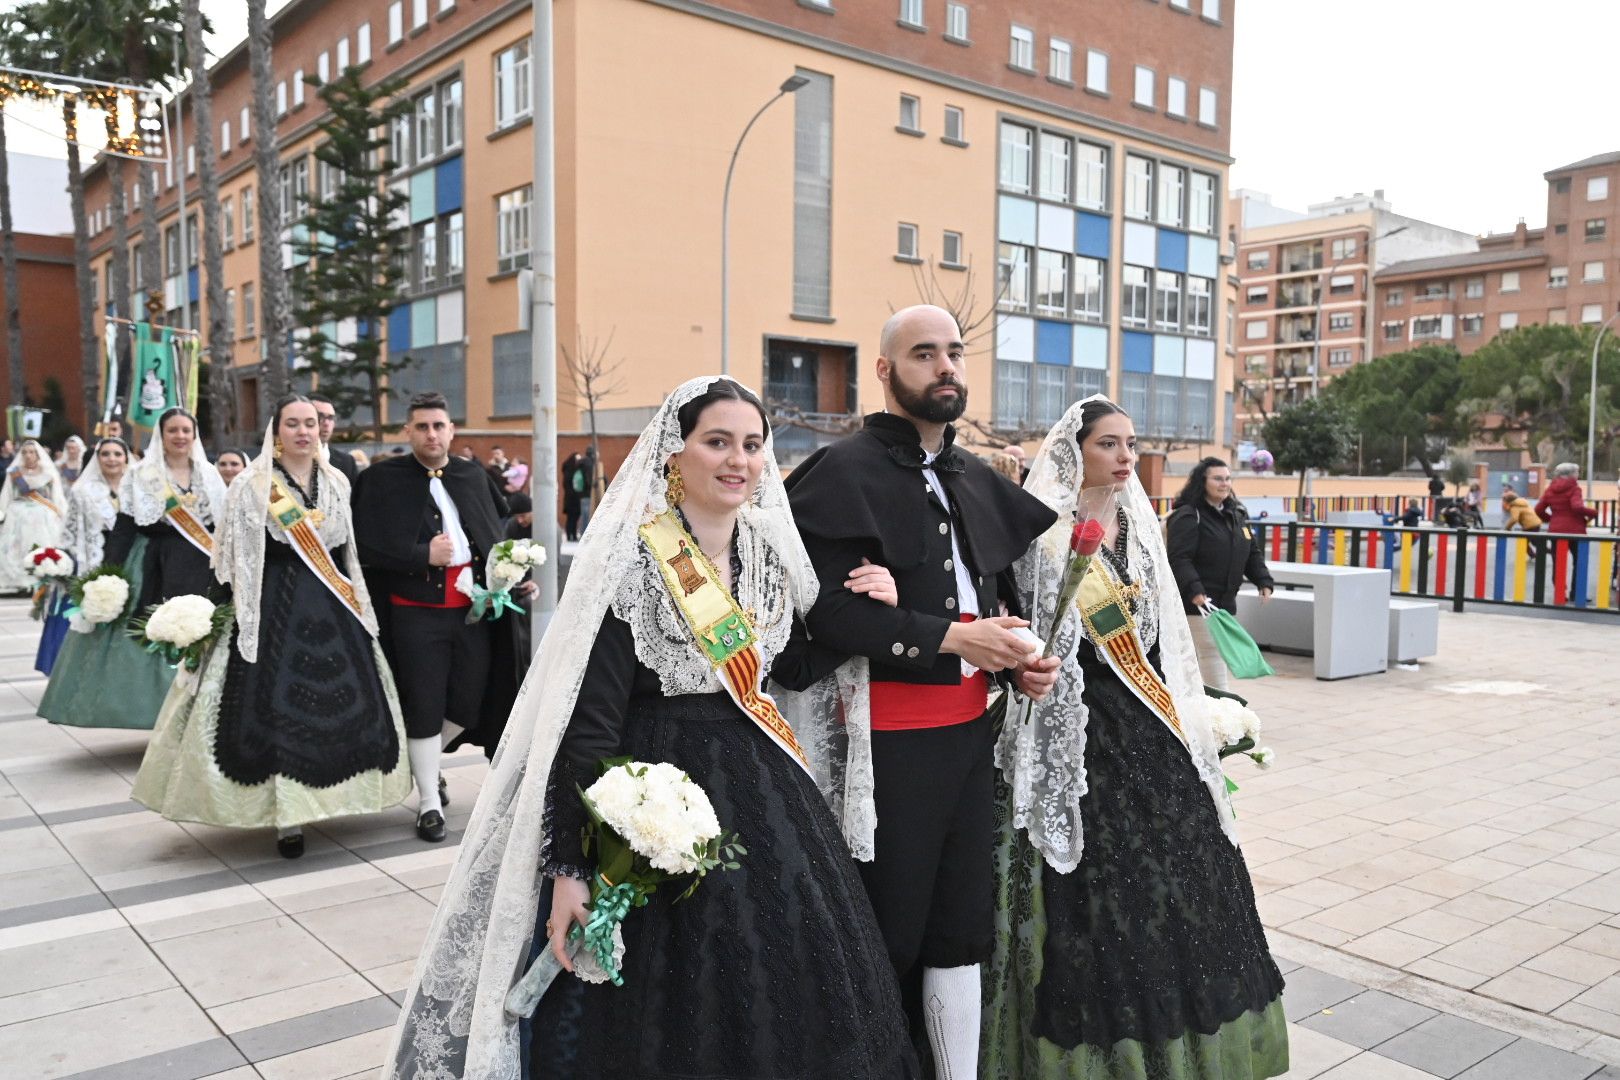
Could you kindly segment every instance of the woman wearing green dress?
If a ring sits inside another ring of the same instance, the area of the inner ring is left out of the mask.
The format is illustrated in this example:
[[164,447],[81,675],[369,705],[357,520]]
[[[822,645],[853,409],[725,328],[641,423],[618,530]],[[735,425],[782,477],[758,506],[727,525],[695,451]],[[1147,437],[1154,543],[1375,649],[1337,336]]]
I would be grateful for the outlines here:
[[393,681],[377,644],[377,621],[358,565],[346,478],[325,459],[314,405],[299,395],[279,401],[261,454],[234,480],[224,501],[213,562],[214,576],[231,589],[235,623],[213,644],[197,676],[177,679],[166,700],[134,786],[133,798],[172,820],[242,828],[276,828],[279,854],[296,859],[305,850],[301,825],[338,816],[377,812],[397,804],[412,790],[403,725]]
[[[1207,713],[1194,647],[1152,507],[1135,473],[1135,432],[1129,416],[1106,399],[1093,398],[1073,406],[1046,439],[1025,486],[1061,516],[1016,567],[1026,611],[1063,660],[1056,689],[1025,716],[1025,701],[1013,700],[998,744],[997,946],[985,976],[986,1002],[981,1076],[995,1080],[1258,1080],[1283,1074],[1289,1065],[1280,973],[1268,953]],[[1097,516],[1103,540],[1061,622],[1054,616],[1082,490],[1109,487],[1118,493],[1118,509]]]
[[[122,616],[110,623],[92,626],[79,620],[60,650],[38,712],[52,723],[71,726],[151,729],[157,710],[173,679],[173,670],[157,656],[147,653],[125,633],[125,621],[135,612],[142,585],[147,537],[134,535],[123,566],[130,581],[130,598]],[[102,566],[123,504],[119,493],[130,466],[130,446],[119,437],[101,439],[92,459],[71,490],[61,544],[73,555],[80,576]]]

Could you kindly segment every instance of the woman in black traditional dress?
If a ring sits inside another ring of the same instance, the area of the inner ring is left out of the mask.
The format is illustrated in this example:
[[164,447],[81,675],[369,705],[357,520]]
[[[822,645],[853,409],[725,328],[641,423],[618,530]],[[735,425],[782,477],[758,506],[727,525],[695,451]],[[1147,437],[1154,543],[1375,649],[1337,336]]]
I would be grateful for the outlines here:
[[[814,601],[817,579],[793,527],[758,399],[728,379],[697,379],[678,387],[643,434],[587,528],[563,598],[496,756],[408,996],[388,1076],[514,1077],[605,1077],[854,1080],[915,1076],[916,1068],[886,951],[839,825],[817,785],[824,769],[834,719],[785,737],[736,701],[746,695],[699,646],[678,593],[718,587],[735,600],[763,669],[790,685],[805,686],[842,658],[800,641],[789,649],[796,616]],[[623,986],[589,985],[564,974],[540,1003],[526,1050],[504,1000],[527,958],[545,947],[562,952],[570,926],[584,921],[590,865],[578,842],[584,815],[573,787],[594,781],[601,759],[624,755],[678,766],[709,794],[723,828],[739,832],[748,849],[740,869],[708,877],[684,903],[667,887],[624,920]],[[892,578],[875,570],[851,586],[892,600]]]
[[[1053,638],[1063,663],[1056,689],[1024,718],[1025,702],[1013,699],[998,749],[1000,767],[997,944],[987,975],[981,1075],[996,1080],[1260,1080],[1288,1070],[1287,1037],[1281,1001],[1282,979],[1269,953],[1240,849],[1189,630],[1152,507],[1135,473],[1135,432],[1129,416],[1105,398],[1076,403],[1048,435],[1025,486],[1060,514],[1059,524],[1020,561],[1017,575],[1036,629]],[[1101,521],[1107,532],[1068,611],[1055,611],[1082,489],[1116,487],[1119,511]]]

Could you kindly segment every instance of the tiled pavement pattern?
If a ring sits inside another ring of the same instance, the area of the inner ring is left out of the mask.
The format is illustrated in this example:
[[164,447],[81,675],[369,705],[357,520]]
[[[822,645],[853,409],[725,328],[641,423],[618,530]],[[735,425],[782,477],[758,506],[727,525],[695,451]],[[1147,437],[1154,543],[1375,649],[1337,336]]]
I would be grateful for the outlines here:
[[[1274,657],[1280,677],[1247,685],[1280,758],[1269,774],[1238,765],[1240,821],[1267,925],[1287,975],[1295,1078],[1525,1080],[1620,1078],[1620,940],[1620,754],[1609,744],[1617,717],[1616,628],[1477,614],[1442,617],[1443,655],[1417,671],[1328,685],[1309,679],[1308,661]],[[38,632],[20,601],[0,601],[0,1078],[94,1077],[98,1080],[190,1080],[206,1077],[306,1080],[375,1075],[406,979],[485,769],[476,754],[449,759],[451,842],[434,848],[414,839],[409,807],[309,830],[309,854],[293,864],[277,858],[270,835],[169,824],[126,798],[147,735],[57,728],[31,716],[45,681],[30,670]]]

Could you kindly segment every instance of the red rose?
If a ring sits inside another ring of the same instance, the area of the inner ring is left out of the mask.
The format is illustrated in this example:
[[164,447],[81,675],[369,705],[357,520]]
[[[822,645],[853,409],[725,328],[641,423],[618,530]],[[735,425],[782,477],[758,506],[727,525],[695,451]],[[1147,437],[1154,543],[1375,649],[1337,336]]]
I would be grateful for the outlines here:
[[1101,545],[1107,531],[1100,521],[1092,518],[1075,525],[1071,538],[1071,552],[1078,556],[1093,556]]

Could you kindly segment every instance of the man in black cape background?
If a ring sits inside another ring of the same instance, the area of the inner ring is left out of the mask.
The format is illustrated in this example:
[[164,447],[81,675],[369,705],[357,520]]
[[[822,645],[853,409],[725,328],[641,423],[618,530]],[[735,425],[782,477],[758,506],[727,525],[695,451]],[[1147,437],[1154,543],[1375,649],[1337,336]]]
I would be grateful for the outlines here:
[[[986,709],[992,677],[1039,698],[1052,688],[1058,659],[1040,660],[1019,613],[1012,564],[1056,520],[1053,512],[955,444],[954,422],[966,408],[965,349],[955,318],[939,307],[923,305],[898,311],[884,326],[876,366],[887,408],[865,418],[863,429],[812,455],[786,481],[795,519],[822,584],[821,596],[805,622],[815,642],[870,659],[873,771],[877,823],[874,861],[860,867],[914,1024],[925,1027],[939,1076],[972,1077],[979,1061],[980,966],[990,955],[993,936],[993,732]],[[867,562],[888,566],[896,582],[899,606],[891,607],[842,587],[851,570]]]
[[[357,543],[382,630],[383,647],[394,673],[406,727],[410,760],[419,795],[417,833],[422,839],[437,843],[447,836],[442,807],[446,794],[439,767],[443,746],[457,739],[478,743],[493,753],[507,714],[500,706],[500,692],[519,681],[528,655],[519,656],[511,640],[515,620],[509,615],[497,621],[466,622],[472,598],[456,586],[464,571],[472,583],[483,585],[487,556],[501,539],[508,510],[504,496],[478,462],[450,456],[455,431],[443,394],[429,392],[416,395],[409,404],[405,428],[412,452],[384,458],[360,473],[352,495]],[[533,587],[524,582],[513,594],[525,594]]]

